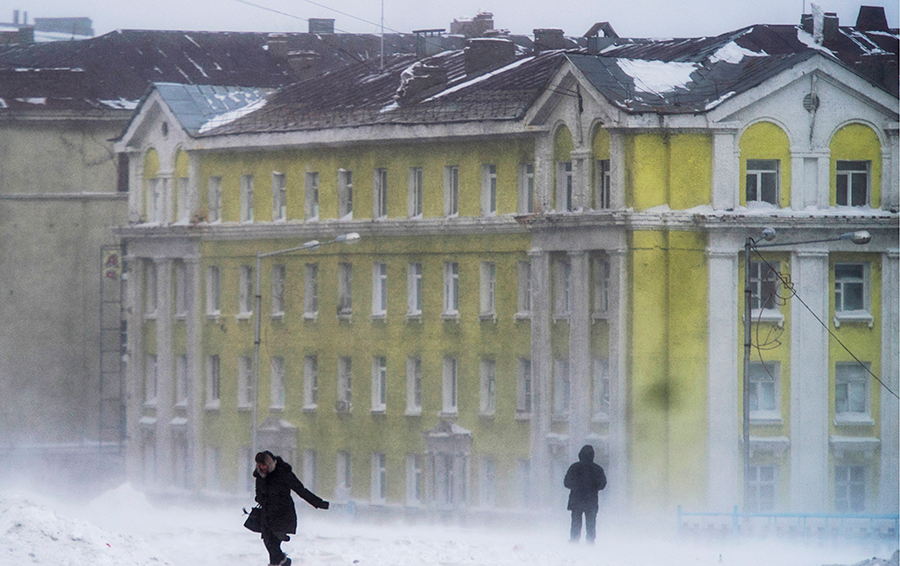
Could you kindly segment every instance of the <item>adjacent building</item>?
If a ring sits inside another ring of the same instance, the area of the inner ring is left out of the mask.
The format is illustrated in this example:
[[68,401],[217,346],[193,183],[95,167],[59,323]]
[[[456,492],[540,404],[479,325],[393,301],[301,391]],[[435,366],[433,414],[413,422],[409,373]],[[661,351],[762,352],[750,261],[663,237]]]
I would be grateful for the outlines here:
[[[117,230],[126,250],[128,473],[146,488],[238,493],[249,491],[253,441],[288,458],[310,488],[331,500],[371,511],[501,511],[563,504],[562,475],[583,444],[592,443],[611,480],[603,503],[642,511],[692,507],[730,511],[898,512],[898,222],[900,155],[898,145],[897,32],[865,8],[856,27],[841,27],[828,16],[804,19],[804,26],[758,25],[707,39],[625,40],[604,31],[582,49],[546,48],[558,34],[549,29],[527,54],[503,38],[472,38],[464,48],[426,57],[401,54],[386,58],[383,68],[356,64],[270,92],[166,83],[152,86],[114,147],[128,169],[128,223]],[[750,491],[745,497],[741,439],[744,280],[751,285]],[[778,247],[754,252],[746,274],[742,255],[747,237],[762,243],[762,229],[775,228]],[[840,235],[865,230],[872,240],[860,248]],[[330,242],[345,234],[360,234],[355,246]],[[227,112],[214,103],[235,100]]]

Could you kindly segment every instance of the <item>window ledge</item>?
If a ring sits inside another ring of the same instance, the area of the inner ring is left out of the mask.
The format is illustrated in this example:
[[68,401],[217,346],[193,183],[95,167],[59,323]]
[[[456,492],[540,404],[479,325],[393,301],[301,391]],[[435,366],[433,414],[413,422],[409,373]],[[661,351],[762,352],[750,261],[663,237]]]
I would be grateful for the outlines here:
[[220,402],[218,401],[214,401],[216,402],[208,402],[205,406],[205,410],[210,411],[219,411],[220,407]]
[[184,321],[187,319],[187,315],[184,313],[176,313],[173,318],[177,321]]
[[317,321],[318,317],[317,313],[304,313],[301,318],[305,321],[313,321],[313,322]]
[[521,312],[517,312],[514,316],[515,320],[531,320],[531,312],[529,311],[519,311]]
[[370,317],[371,321],[376,322],[385,322],[387,317],[386,313],[380,313],[378,314],[374,314],[370,315]]
[[610,317],[608,311],[596,311],[592,313],[591,317],[594,322],[602,320],[606,320]]
[[383,416],[386,415],[386,408],[372,408],[370,412],[373,415],[379,415]]
[[241,404],[237,406],[237,410],[240,412],[244,412],[251,411],[253,407],[249,404]]
[[209,320],[213,320],[217,322],[221,314],[219,310],[214,312],[210,312],[206,313],[206,318]]
[[248,321],[252,319],[253,313],[251,312],[241,312],[243,313],[238,313],[235,317],[236,321],[240,322],[241,321]]
[[484,412],[479,414],[479,418],[486,420],[494,420],[495,416],[495,412]]
[[345,321],[350,322],[352,319],[352,314],[350,313],[339,313],[336,318],[340,321]]
[[750,417],[751,425],[760,426],[779,426],[783,425],[783,419],[780,414],[774,413],[751,413]]
[[444,321],[459,322],[459,312],[446,312],[441,315],[441,319]]
[[833,423],[836,426],[873,426],[876,422],[867,414],[839,414],[835,416]]
[[416,313],[408,313],[406,314],[406,318],[407,322],[422,322],[422,314],[423,313],[420,312]]
[[553,422],[568,422],[569,420],[569,416],[568,412],[564,412],[566,413],[553,413],[551,418]]
[[780,310],[772,309],[753,309],[751,312],[751,322],[769,323],[773,323],[782,328],[784,324],[784,316]]
[[597,413],[592,416],[592,422],[597,423],[609,423],[611,420],[609,415],[601,412],[602,413]]
[[517,411],[515,417],[516,420],[523,421],[527,421],[531,420],[532,412]]
[[186,409],[187,407],[187,401],[183,400],[181,401],[177,401],[173,406],[177,409]]
[[270,412],[278,413],[282,413],[286,410],[284,406],[271,406],[269,409]]
[[482,313],[479,315],[479,319],[483,322],[491,322],[496,323],[497,321],[497,317],[495,313]]
[[307,405],[309,406],[304,406],[302,410],[305,413],[314,413],[317,409],[317,405]]
[[842,323],[859,324],[866,324],[869,328],[873,328],[874,324],[874,317],[867,311],[852,311],[848,312],[835,313],[833,320],[835,328],[839,328]]
[[570,313],[566,312],[568,313],[557,313],[553,315],[553,318],[554,322],[560,322],[562,321],[567,322],[569,321]]
[[143,407],[146,409],[155,409],[157,406],[157,401],[158,400],[154,399],[152,400],[143,402]]
[[409,409],[405,411],[404,416],[411,417],[421,417],[422,413],[421,408],[417,409]]
[[457,418],[458,416],[458,412],[454,411],[452,412],[442,411],[437,414],[441,418]]
[[285,315],[285,311],[278,311],[280,312],[275,312],[271,313],[270,317],[273,321],[274,320],[282,321]]
[[144,315],[144,319],[147,320],[156,320],[157,318],[157,312],[155,311],[153,312],[145,313]]

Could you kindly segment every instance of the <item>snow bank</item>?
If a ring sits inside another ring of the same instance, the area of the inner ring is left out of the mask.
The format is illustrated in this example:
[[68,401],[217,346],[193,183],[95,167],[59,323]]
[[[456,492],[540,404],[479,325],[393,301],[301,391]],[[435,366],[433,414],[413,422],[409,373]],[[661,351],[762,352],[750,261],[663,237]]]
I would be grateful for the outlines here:
[[636,60],[617,59],[617,63],[621,70],[634,80],[635,90],[655,94],[661,94],[673,91],[679,88],[684,89],[691,80],[690,75],[699,68],[698,64],[686,62],[670,62],[650,60]]
[[85,521],[61,517],[47,507],[22,496],[10,496],[0,495],[0,564],[7,565],[29,564],[63,566],[164,566],[170,563],[158,557],[143,540],[126,535],[107,532]]

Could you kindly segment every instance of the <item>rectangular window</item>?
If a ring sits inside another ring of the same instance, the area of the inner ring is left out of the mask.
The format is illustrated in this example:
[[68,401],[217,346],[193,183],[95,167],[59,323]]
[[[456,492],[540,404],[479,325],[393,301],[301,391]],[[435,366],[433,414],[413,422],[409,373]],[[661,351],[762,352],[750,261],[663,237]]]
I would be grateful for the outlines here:
[[252,222],[254,219],[254,179],[253,175],[241,175],[240,180],[240,218],[241,222]]
[[532,397],[533,393],[531,360],[527,358],[519,358],[517,362],[517,413],[522,416],[530,415],[532,408]]
[[187,360],[187,355],[182,354],[175,357],[175,406],[185,406],[187,402],[188,381]]
[[175,317],[184,317],[187,313],[187,275],[185,263],[179,259],[174,262],[174,289]]
[[386,412],[387,374],[386,356],[376,356],[372,358],[372,412]]
[[862,365],[856,362],[840,362],[835,365],[835,419],[841,421],[868,420],[870,413],[870,399],[868,373],[869,364]]
[[750,416],[754,419],[781,419],[780,404],[781,393],[780,386],[780,363],[773,361],[751,362],[749,367],[750,405]]
[[867,467],[860,465],[836,465],[835,470],[835,511],[839,513],[860,513],[866,510],[866,483]]
[[770,512],[775,509],[776,497],[776,488],[777,468],[770,465],[768,466],[751,466],[748,471],[749,473],[749,500],[747,506],[748,511],[755,512]]
[[338,358],[338,399],[336,407],[338,412],[350,412],[352,399],[351,395],[352,389],[352,362],[351,357],[343,356]]
[[407,314],[411,316],[417,316],[422,314],[422,295],[423,291],[422,284],[422,263],[408,263],[408,309]]
[[608,421],[610,418],[610,385],[609,364],[607,359],[592,359],[593,373],[592,402],[594,419],[600,421]]
[[557,210],[561,212],[566,211],[573,211],[574,201],[573,202],[574,192],[574,184],[572,162],[557,162]]
[[417,356],[411,356],[407,358],[407,409],[406,411],[408,415],[417,415],[421,414],[422,404],[422,369],[421,358]]
[[530,315],[532,308],[532,270],[530,261],[518,261],[518,285],[517,310],[518,314],[525,316]]
[[238,361],[238,380],[237,384],[238,388],[238,408],[251,408],[254,395],[254,387],[252,371],[253,371],[253,358],[249,356],[239,356]]
[[307,489],[315,492],[317,489],[317,454],[316,450],[310,449],[305,449],[303,455],[302,482]]
[[534,173],[534,163],[522,163],[519,167],[519,179],[518,212],[523,214],[534,213],[534,192],[535,188]]
[[457,216],[459,213],[459,173],[458,166],[446,166],[444,176],[445,216]]
[[210,176],[208,180],[207,194],[208,206],[208,222],[212,223],[221,221],[222,201],[222,178],[219,176]]
[[750,262],[750,269],[751,301],[751,309],[755,310],[762,309],[769,310],[780,309],[780,299],[778,293],[781,282],[777,273],[780,268],[780,262],[770,262],[766,263],[762,262]]
[[158,290],[157,286],[158,278],[157,266],[152,260],[148,260],[145,264],[146,267],[144,280],[145,288],[145,315],[154,317],[157,313],[158,303]]
[[479,499],[482,507],[493,508],[496,503],[496,479],[495,462],[493,456],[485,456],[480,459],[479,466]]
[[458,397],[458,362],[457,357],[443,357],[442,402],[442,412],[446,414],[456,414],[458,411],[457,401]]
[[611,274],[610,263],[606,258],[598,258],[593,261],[594,299],[594,311],[596,314],[603,315],[607,314],[609,310]]
[[381,168],[376,168],[373,174],[373,218],[376,219],[386,218],[388,214],[388,182],[387,169]]
[[835,289],[835,313],[846,313],[856,311],[868,311],[867,296],[867,279],[868,265],[864,263],[836,263],[834,267]]
[[871,161],[836,161],[836,203],[840,206],[866,206],[869,202],[869,184]]
[[238,315],[246,316],[252,313],[253,307],[253,269],[251,266],[241,265],[239,273],[239,288]]
[[497,210],[497,166],[493,164],[484,164],[482,167],[482,198],[481,207],[483,216],[492,216],[496,214]]
[[273,221],[282,221],[286,220],[287,195],[286,190],[286,174],[275,172],[272,175],[272,197],[273,201],[272,216]]
[[481,269],[480,294],[480,314],[483,316],[494,316],[496,312],[496,267],[494,262],[481,262]]
[[748,159],[746,163],[746,200],[748,204],[765,202],[775,205],[779,205],[780,164],[780,160],[768,160]]
[[220,360],[218,355],[210,355],[207,360],[207,371],[206,404],[207,408],[218,408],[220,401],[220,386],[221,382],[220,375]]
[[283,357],[276,356],[271,358],[270,363],[270,373],[271,377],[270,388],[270,409],[285,409],[285,369]]
[[570,376],[569,371],[569,360],[565,359],[556,359],[554,362],[554,370],[553,375],[554,379],[553,396],[553,410],[554,416],[563,416],[567,415],[569,408]]
[[147,202],[147,221],[153,223],[163,222],[164,217],[164,212],[166,185],[166,179],[160,178],[148,179],[146,188]]
[[180,223],[187,223],[190,217],[190,209],[188,200],[189,188],[189,179],[185,177],[180,177],[177,181],[177,190],[176,205],[177,215],[176,220]]
[[595,210],[609,209],[611,206],[611,179],[610,160],[596,160],[595,167],[594,194],[593,206]]
[[207,314],[213,316],[218,316],[220,313],[220,274],[218,266],[209,266],[207,270]]
[[495,412],[496,388],[496,365],[494,359],[485,358],[481,360],[480,369],[480,412],[482,416],[493,416]]
[[144,380],[144,403],[147,405],[155,405],[157,401],[158,373],[157,362],[157,357],[154,353],[145,355]]
[[348,316],[352,314],[352,264],[348,263],[338,263],[338,299],[337,312],[338,316]]
[[423,216],[423,169],[420,167],[414,167],[409,169],[408,184],[408,214],[410,218],[417,218]]
[[409,453],[406,458],[407,468],[406,495],[406,504],[409,506],[420,506],[423,501],[424,485],[423,476],[422,455]]
[[306,220],[317,220],[319,215],[319,172],[307,172],[305,175],[305,216]]
[[459,281],[458,262],[446,262],[444,272],[444,314],[453,316],[458,315],[458,305]]
[[377,262],[373,264],[373,284],[372,289],[373,293],[372,300],[372,315],[376,317],[382,317],[386,315],[387,309],[387,297],[388,293],[387,284],[387,263]]
[[353,196],[352,171],[343,169],[338,169],[338,216],[342,219],[351,219],[353,208]]
[[568,317],[570,312],[571,274],[571,263],[566,259],[557,259],[554,263],[554,288],[555,316],[560,317]]
[[317,283],[318,275],[318,264],[306,264],[304,274],[304,315],[307,317],[316,317],[318,309],[318,287]]
[[282,264],[277,264],[272,266],[271,281],[271,314],[274,316],[280,316],[284,314],[285,308],[285,288],[286,266]]
[[351,486],[351,462],[350,453],[346,451],[338,451],[336,461],[337,476],[335,498],[339,502],[346,502],[350,500]]
[[317,407],[318,387],[318,364],[316,355],[307,355],[304,360],[304,409],[314,409]]
[[382,505],[385,503],[386,491],[386,457],[384,453],[373,453],[371,463],[371,503],[375,505]]

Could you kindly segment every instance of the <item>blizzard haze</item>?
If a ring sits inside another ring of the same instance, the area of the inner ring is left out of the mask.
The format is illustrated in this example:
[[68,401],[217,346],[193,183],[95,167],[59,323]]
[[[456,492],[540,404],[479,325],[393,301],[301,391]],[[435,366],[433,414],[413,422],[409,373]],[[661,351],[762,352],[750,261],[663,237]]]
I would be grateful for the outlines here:
[[[625,2],[585,2],[581,0],[560,0],[550,3],[540,0],[458,0],[454,2],[422,2],[418,0],[384,0],[384,22],[386,31],[410,32],[417,29],[449,28],[451,20],[475,15],[481,11],[493,12],[495,28],[509,30],[515,34],[531,34],[534,28],[561,28],[570,36],[581,36],[597,21],[608,21],[621,37],[689,37],[715,35],[754,24],[799,24],[801,12],[810,13],[810,0],[682,0],[678,1],[632,0]],[[13,10],[27,11],[30,22],[36,17],[89,17],[97,35],[118,29],[306,32],[308,18],[334,18],[336,31],[359,33],[378,33],[381,19],[381,3],[377,0],[159,0],[151,3],[134,0],[102,0],[63,2],[56,0],[3,0],[0,4],[0,21],[12,19]],[[821,0],[819,4],[825,12],[837,12],[841,25],[854,25],[861,4],[885,7],[889,25],[897,28],[900,6],[897,1],[874,0]]]
[[[866,540],[779,539],[674,536],[674,516],[669,521],[632,523],[601,514],[598,518],[598,538],[595,546],[568,544],[568,517],[565,512],[542,514],[541,520],[490,528],[477,525],[377,524],[359,521],[337,510],[317,511],[298,500],[298,534],[282,546],[297,566],[354,565],[366,566],[481,565],[504,566],[760,566],[818,566],[838,564],[882,564],[896,549],[896,541]],[[207,506],[186,502],[183,506],[154,505],[127,483],[87,501],[63,501],[21,490],[0,491],[0,565],[102,566],[264,566],[268,558],[259,536],[244,529],[240,503]]]

